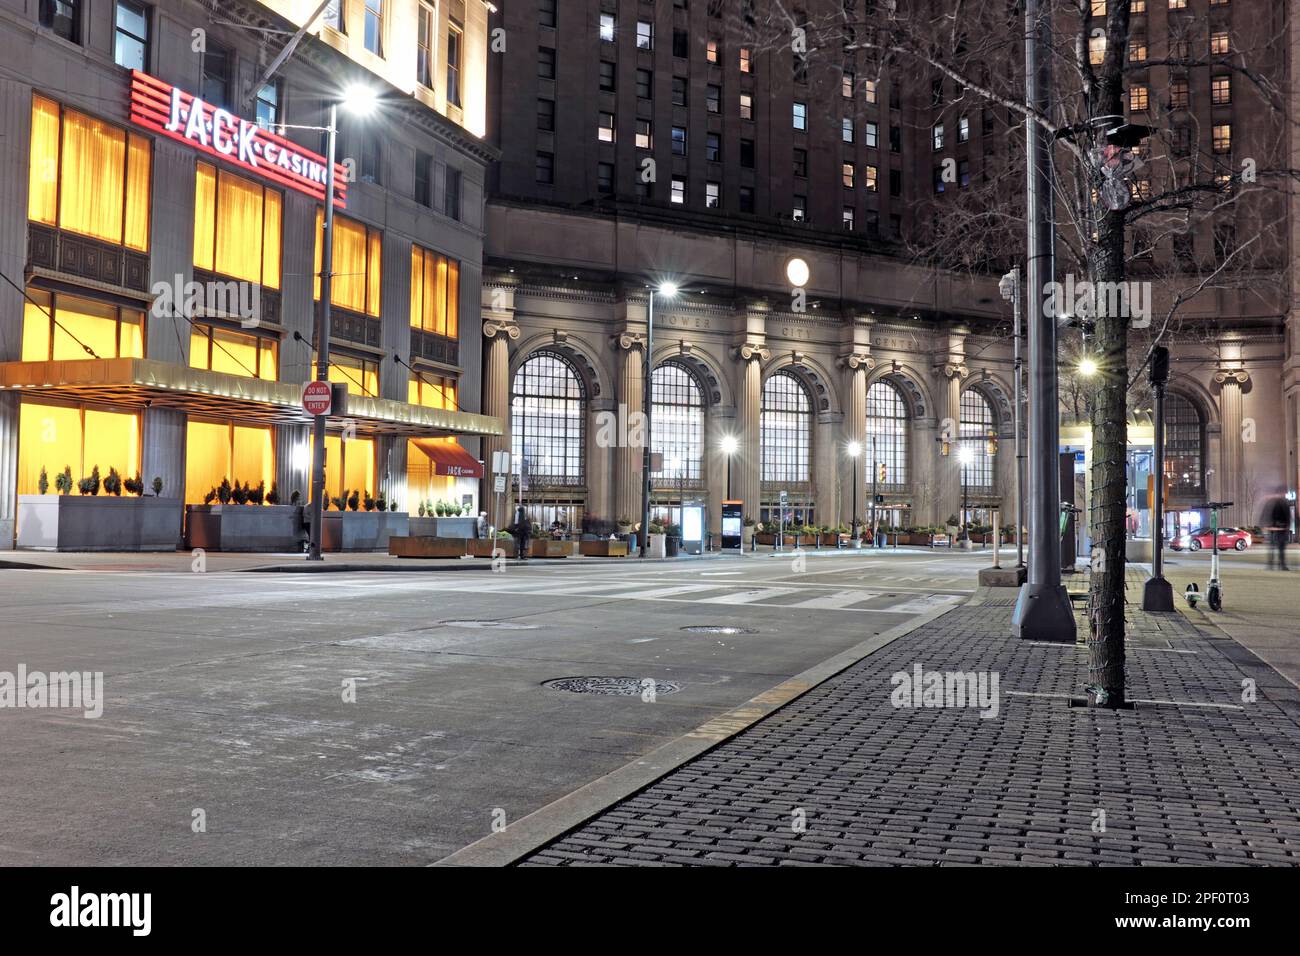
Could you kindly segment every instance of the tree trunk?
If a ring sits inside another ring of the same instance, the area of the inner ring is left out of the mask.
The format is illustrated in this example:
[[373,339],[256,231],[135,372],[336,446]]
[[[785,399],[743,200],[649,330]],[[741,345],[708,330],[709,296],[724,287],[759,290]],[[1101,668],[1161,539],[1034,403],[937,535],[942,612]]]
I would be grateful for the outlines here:
[[[1090,519],[1093,543],[1090,582],[1092,609],[1089,639],[1089,685],[1086,692],[1091,706],[1118,708],[1125,704],[1125,531],[1127,424],[1127,351],[1129,308],[1107,308],[1117,300],[1113,295],[1095,295],[1097,386],[1092,415],[1092,481]],[[1124,115],[1122,65],[1129,31],[1130,0],[1112,3],[1107,22],[1107,50],[1093,89],[1092,116]],[[1091,257],[1092,282],[1122,283],[1125,279],[1125,212],[1110,210],[1099,216],[1097,239]]]

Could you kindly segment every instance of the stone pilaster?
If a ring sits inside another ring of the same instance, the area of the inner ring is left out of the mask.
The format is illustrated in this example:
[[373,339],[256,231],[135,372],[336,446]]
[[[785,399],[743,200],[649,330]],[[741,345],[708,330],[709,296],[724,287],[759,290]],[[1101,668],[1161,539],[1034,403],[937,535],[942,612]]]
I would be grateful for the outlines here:
[[734,356],[740,363],[737,393],[736,426],[737,450],[734,456],[732,477],[733,495],[744,501],[744,511],[757,519],[761,501],[761,462],[760,429],[762,386],[762,363],[770,357],[770,352],[759,343],[747,342],[734,349]]
[[706,429],[706,471],[705,476],[708,513],[708,528],[716,535],[721,535],[721,522],[722,502],[728,498],[728,458],[731,457],[731,493],[735,493],[736,471],[737,465],[735,452],[729,457],[724,450],[724,440],[729,437],[734,437],[736,428],[736,410],[734,406],[711,405],[707,410]]
[[[868,510],[866,474],[870,452],[866,418],[867,404],[867,375],[875,366],[875,361],[864,350],[855,350],[839,357],[838,363],[843,372],[845,393],[843,425],[840,439],[838,443],[836,471],[842,476],[839,483],[842,490],[838,509],[839,521],[851,527],[854,518],[853,509],[856,484],[857,517],[864,518]],[[848,453],[848,446],[855,441],[862,447],[855,463]]]
[[615,458],[615,509],[614,520],[629,519],[635,525],[640,521],[643,477],[642,467],[644,450],[644,373],[643,369],[645,340],[641,334],[625,332],[614,339],[618,354],[618,395],[617,452]]
[[[485,313],[483,335],[488,341],[484,351],[483,414],[500,419],[504,429],[503,435],[486,438],[483,442],[483,454],[485,479],[480,490],[480,501],[495,507],[493,460],[495,451],[511,450],[510,412],[509,342],[519,339],[521,332],[511,317],[501,313]],[[507,491],[503,496],[502,515],[495,516],[494,525],[500,527],[510,523],[504,516],[513,513],[505,509],[512,507],[510,483],[507,479]]]
[[832,525],[842,520],[841,488],[842,476],[846,477],[849,471],[843,467],[844,458],[842,437],[845,419],[843,413],[826,411],[817,414],[814,425],[813,452],[811,463],[815,505],[814,518],[818,525]]
[[1244,454],[1242,429],[1243,423],[1243,387],[1250,379],[1249,373],[1240,368],[1219,369],[1214,375],[1214,381],[1219,387],[1221,429],[1219,471],[1217,488],[1218,500],[1230,501],[1235,504],[1220,514],[1220,524],[1233,526],[1248,522],[1245,484],[1243,480]]
[[[961,506],[961,468],[959,458],[960,442],[960,399],[968,369],[962,364],[949,362],[936,369],[940,382],[940,393],[943,397],[939,427],[938,457],[936,463],[936,522],[945,522],[949,516],[959,513]],[[942,454],[946,447],[948,454]]]

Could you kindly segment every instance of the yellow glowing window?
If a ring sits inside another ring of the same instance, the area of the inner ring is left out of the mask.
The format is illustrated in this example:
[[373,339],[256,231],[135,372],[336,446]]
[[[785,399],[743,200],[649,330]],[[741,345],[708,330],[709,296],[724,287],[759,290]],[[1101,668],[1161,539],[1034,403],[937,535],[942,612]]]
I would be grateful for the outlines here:
[[35,95],[33,99],[29,178],[29,219],[145,252],[149,245],[151,145],[147,139]]
[[[380,313],[380,290],[382,259],[382,238],[380,233],[348,218],[335,215],[333,227],[333,272],[331,301],[334,306],[377,317]],[[319,301],[322,261],[323,211],[318,209],[316,215],[314,297]]]
[[39,494],[39,475],[44,467],[52,491],[55,485],[55,476],[67,467],[71,470],[74,483],[89,474],[98,465],[101,481],[114,467],[124,479],[137,476],[140,466],[140,420],[137,414],[74,406],[51,405],[25,400],[20,405],[19,428],[18,494]]
[[144,317],[142,312],[78,297],[29,288],[24,311],[22,361],[66,360],[144,356]]
[[[329,381],[347,385],[350,394],[357,394],[378,397],[378,362],[331,350],[330,356]],[[313,354],[313,364],[317,360]]]
[[190,367],[205,369],[269,381],[276,381],[278,377],[278,344],[275,339],[214,326],[196,324],[191,327],[190,348]]
[[1094,35],[1089,37],[1088,43],[1089,55],[1089,61],[1091,65],[1099,65],[1104,62],[1106,47],[1106,37],[1103,35]]
[[425,407],[456,410],[456,383],[455,379],[422,373],[418,376],[412,375],[408,383],[408,403]]
[[274,455],[271,428],[243,426],[230,421],[203,421],[191,419],[187,424],[186,443],[186,474],[185,503],[201,504],[208,493],[226,481],[256,486],[263,482],[268,490],[274,478]]
[[453,338],[458,337],[459,291],[459,265],[457,261],[417,247],[412,247],[411,299],[411,327],[424,331]]
[[376,493],[374,440],[356,438],[344,441],[340,435],[326,435],[326,463],[325,486],[327,497],[340,497],[344,490],[365,492]]
[[197,164],[195,209],[194,266],[272,288],[280,287],[281,221],[282,198],[279,192],[202,162]]

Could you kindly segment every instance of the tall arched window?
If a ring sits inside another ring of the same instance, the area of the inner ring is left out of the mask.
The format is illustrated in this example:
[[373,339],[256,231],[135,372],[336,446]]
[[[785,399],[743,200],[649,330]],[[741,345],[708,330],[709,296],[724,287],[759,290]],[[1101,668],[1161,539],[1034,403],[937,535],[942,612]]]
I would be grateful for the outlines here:
[[1165,437],[1166,473],[1172,478],[1172,490],[1175,495],[1194,496],[1202,494],[1204,473],[1204,456],[1203,452],[1204,430],[1202,418],[1196,405],[1186,397],[1175,393],[1169,393],[1166,397],[1164,410],[1165,418]]
[[866,479],[869,487],[878,462],[886,466],[885,480],[881,488],[898,490],[906,486],[909,480],[908,467],[908,429],[909,421],[908,406],[899,388],[891,382],[883,380],[872,383],[867,392],[866,433],[864,452]]
[[787,484],[808,482],[810,478],[811,405],[806,388],[796,376],[787,371],[779,371],[767,379],[763,386],[760,417],[761,481]]
[[582,381],[572,364],[563,356],[555,352],[539,351],[528,358],[515,374],[511,392],[511,434],[513,460],[521,464],[531,485],[578,486],[584,481],[585,392]]
[[663,454],[663,471],[654,477],[657,482],[666,485],[700,485],[702,474],[704,419],[703,392],[695,376],[682,365],[671,361],[656,367],[652,376],[652,430],[651,451]]
[[968,488],[991,490],[994,484],[994,457],[988,453],[988,440],[991,432],[995,434],[995,419],[990,401],[976,390],[966,390],[960,396],[960,449],[970,449],[972,462],[964,467],[964,482]]

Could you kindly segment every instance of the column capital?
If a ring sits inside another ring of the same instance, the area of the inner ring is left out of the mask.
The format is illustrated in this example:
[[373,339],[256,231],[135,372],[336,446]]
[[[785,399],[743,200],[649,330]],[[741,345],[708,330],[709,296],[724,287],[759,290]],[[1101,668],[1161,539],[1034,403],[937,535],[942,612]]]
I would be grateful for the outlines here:
[[646,335],[639,333],[626,331],[614,336],[613,341],[616,348],[623,351],[642,350],[645,348],[646,340]]
[[484,319],[482,328],[484,337],[491,339],[499,335],[503,336],[512,341],[520,339],[521,332],[517,324],[513,319],[502,316],[491,316]]
[[948,362],[936,366],[936,369],[945,379],[964,378],[969,375],[969,369],[964,363]]
[[767,361],[771,356],[771,352],[762,343],[746,342],[733,349],[733,357],[743,362],[747,362],[755,360]]
[[877,363],[867,352],[855,351],[838,356],[836,360],[839,367],[857,371],[860,367],[868,372],[875,369]]
[[1225,385],[1231,382],[1239,385],[1245,385],[1250,379],[1250,373],[1244,369],[1237,368],[1233,369],[1220,369],[1214,373],[1213,379],[1216,384]]

